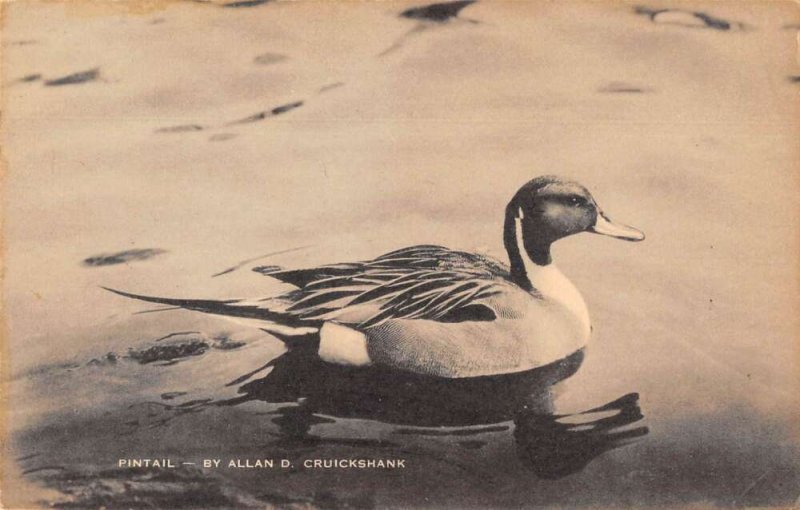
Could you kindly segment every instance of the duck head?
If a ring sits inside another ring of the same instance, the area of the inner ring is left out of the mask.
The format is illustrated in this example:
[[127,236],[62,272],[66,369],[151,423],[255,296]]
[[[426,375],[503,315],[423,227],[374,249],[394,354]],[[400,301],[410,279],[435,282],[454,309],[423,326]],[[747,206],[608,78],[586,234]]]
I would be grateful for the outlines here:
[[550,248],[552,243],[564,237],[583,232],[591,232],[629,241],[640,241],[644,239],[644,233],[632,227],[612,222],[603,212],[587,189],[579,183],[554,176],[542,176],[529,181],[518,190],[507,206],[504,233],[504,242],[510,258],[512,275],[516,282],[520,276],[525,280],[525,270],[522,256],[525,255],[537,265],[547,265],[551,263]]

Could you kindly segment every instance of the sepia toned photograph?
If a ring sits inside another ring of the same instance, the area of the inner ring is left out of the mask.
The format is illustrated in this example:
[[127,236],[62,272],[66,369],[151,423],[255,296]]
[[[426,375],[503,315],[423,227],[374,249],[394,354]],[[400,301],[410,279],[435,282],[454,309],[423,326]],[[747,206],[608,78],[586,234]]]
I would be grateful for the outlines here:
[[429,3],[411,0],[20,0],[1,2],[2,332],[0,343],[0,509],[230,509],[793,508],[800,506],[800,8],[794,1],[717,0],[464,0]]

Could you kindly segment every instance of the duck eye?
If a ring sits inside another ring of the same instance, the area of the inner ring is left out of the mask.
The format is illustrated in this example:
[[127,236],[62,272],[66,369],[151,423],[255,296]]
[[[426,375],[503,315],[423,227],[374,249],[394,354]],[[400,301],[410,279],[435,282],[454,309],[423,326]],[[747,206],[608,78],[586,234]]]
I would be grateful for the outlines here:
[[578,206],[583,204],[584,200],[580,197],[576,196],[571,196],[573,197],[569,197],[569,203],[574,206]]

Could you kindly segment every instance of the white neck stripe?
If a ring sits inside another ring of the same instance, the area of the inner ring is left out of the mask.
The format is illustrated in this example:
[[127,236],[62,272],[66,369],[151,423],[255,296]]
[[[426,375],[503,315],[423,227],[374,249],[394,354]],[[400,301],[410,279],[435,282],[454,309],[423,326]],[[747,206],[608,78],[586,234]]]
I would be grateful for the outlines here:
[[584,334],[587,339],[590,331],[590,320],[587,307],[579,291],[563,274],[554,263],[540,265],[531,260],[524,248],[522,237],[522,212],[520,208],[520,217],[515,218],[515,230],[516,240],[528,279],[534,289],[549,300],[557,302],[573,313],[580,322]]

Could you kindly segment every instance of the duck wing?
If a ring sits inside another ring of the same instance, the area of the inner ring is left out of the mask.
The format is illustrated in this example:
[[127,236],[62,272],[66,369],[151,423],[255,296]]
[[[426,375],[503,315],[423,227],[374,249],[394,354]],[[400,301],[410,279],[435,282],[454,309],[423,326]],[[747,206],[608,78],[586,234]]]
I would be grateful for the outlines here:
[[[500,262],[489,257],[472,253],[452,250],[445,247],[434,245],[417,245],[390,252],[368,261],[335,264],[303,269],[284,270],[276,266],[262,266],[252,269],[254,271],[300,288],[304,288],[308,285],[338,277],[356,276],[360,274],[368,274],[375,278],[389,275],[388,270],[393,269],[400,272],[416,269],[431,269],[458,268],[470,271],[484,272],[509,280],[509,269]],[[385,270],[388,275],[381,275]]]
[[451,250],[440,246],[423,245],[406,248],[388,253],[369,261],[324,266],[317,268],[265,273],[282,281],[296,285],[301,288],[283,296],[283,302],[292,303],[282,311],[303,320],[333,320],[356,325],[362,329],[372,327],[391,319],[426,319],[447,322],[458,322],[468,320],[493,320],[497,314],[486,304],[485,299],[514,287],[509,280],[507,268],[499,262],[481,255]]

